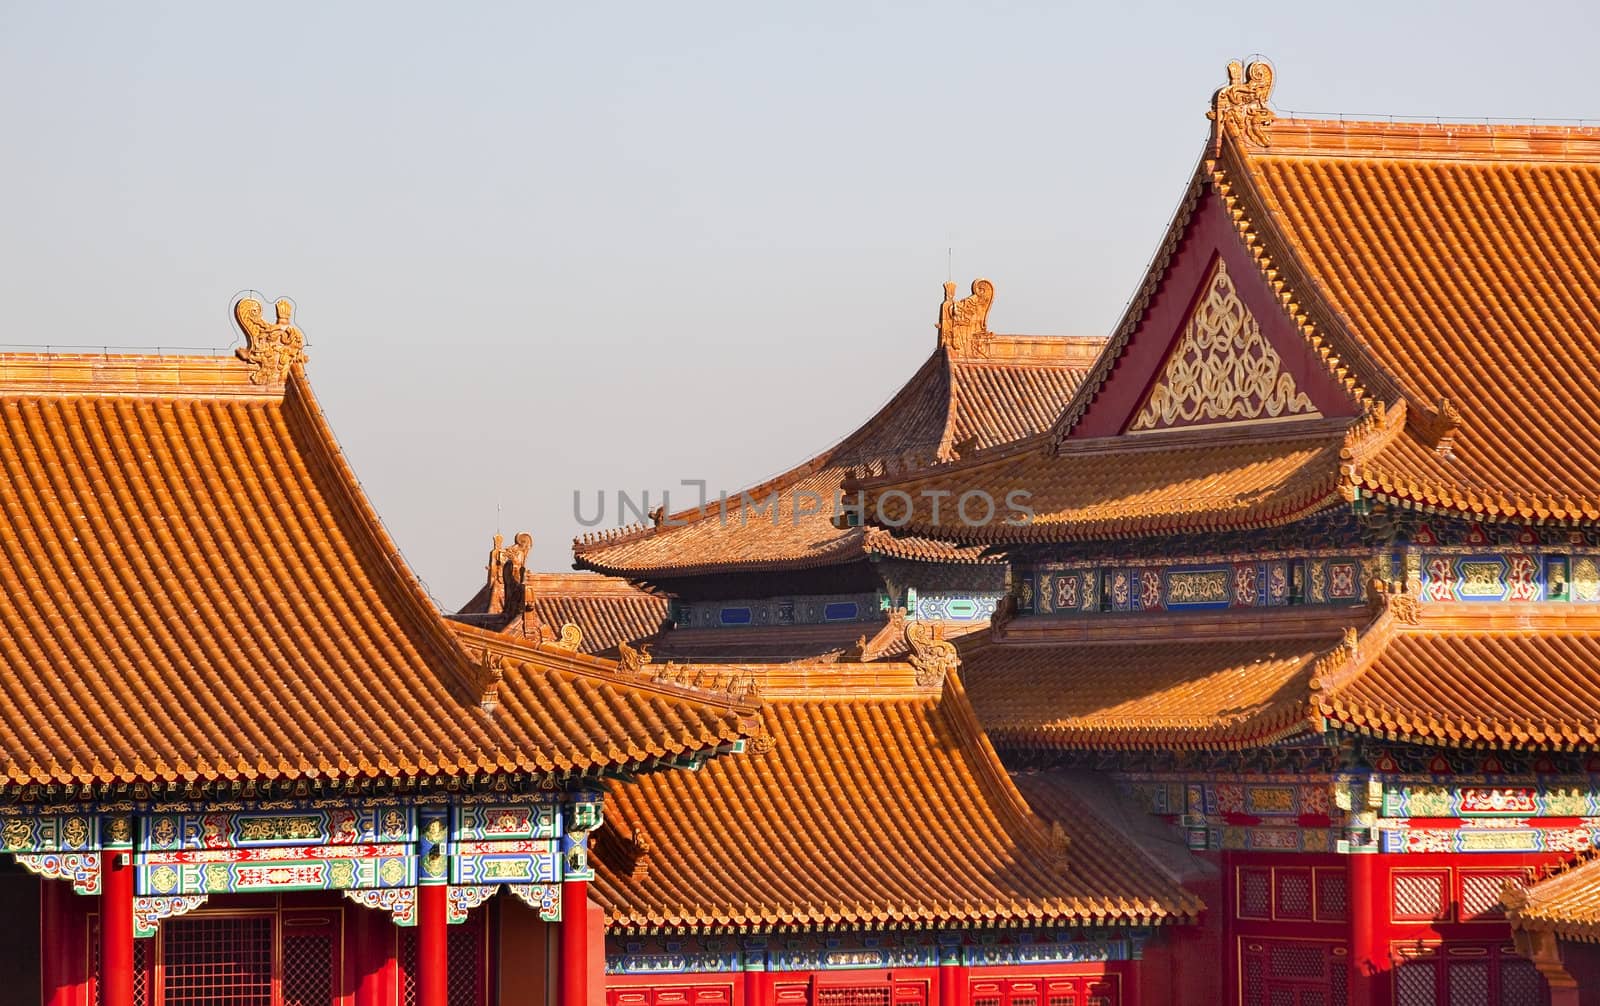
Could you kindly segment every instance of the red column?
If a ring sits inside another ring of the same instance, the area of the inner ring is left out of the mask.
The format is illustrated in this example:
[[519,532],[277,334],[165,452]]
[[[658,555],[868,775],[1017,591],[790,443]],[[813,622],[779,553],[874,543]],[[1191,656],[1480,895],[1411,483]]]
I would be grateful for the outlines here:
[[1348,957],[1350,973],[1348,1003],[1352,1006],[1379,1006],[1386,1001],[1387,956],[1378,937],[1380,913],[1387,907],[1386,893],[1379,889],[1379,873],[1376,853],[1351,854],[1347,859],[1347,903],[1349,915],[1349,938]]
[[83,907],[67,881],[42,879],[40,917],[41,981],[41,1000],[45,1006],[82,1006],[87,966],[83,951],[85,944]]
[[959,991],[958,976],[959,966],[955,964],[946,964],[942,963],[939,968],[939,1006],[959,1006]]
[[1130,959],[1126,964],[1122,973],[1123,977],[1123,986],[1121,992],[1121,1000],[1122,1006],[1143,1006],[1143,997],[1141,987],[1141,978],[1142,960]]
[[561,921],[559,931],[558,990],[557,1006],[588,1006],[588,915],[587,880],[567,880],[562,883]]
[[959,944],[952,942],[940,944],[938,948],[938,1006],[965,1006],[969,987],[968,972],[962,961],[962,950]]
[[102,883],[100,899],[100,917],[101,965],[99,980],[101,1006],[133,1006],[133,922],[134,872],[130,853],[107,849],[102,854]]
[[417,1006],[447,1006],[448,988],[448,922],[447,917],[448,887],[443,884],[423,884],[418,887]]

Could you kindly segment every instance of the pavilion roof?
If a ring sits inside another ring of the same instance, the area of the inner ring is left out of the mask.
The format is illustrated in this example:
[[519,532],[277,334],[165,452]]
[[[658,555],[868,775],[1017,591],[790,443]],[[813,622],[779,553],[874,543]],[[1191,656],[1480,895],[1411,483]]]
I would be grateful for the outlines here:
[[[893,470],[1011,442],[1044,429],[1061,413],[1103,342],[1093,338],[995,335],[984,329],[965,338],[947,337],[887,405],[843,441],[806,462],[743,492],[757,507],[776,495],[777,509],[772,515],[744,508],[740,494],[730,494],[725,508],[718,500],[662,517],[659,523],[584,535],[573,543],[576,566],[616,575],[651,580],[720,573],[806,569],[853,561],[873,553],[932,562],[981,562],[983,550],[913,536],[903,537],[875,529],[834,527],[835,495],[852,472]],[[796,515],[797,506],[818,512]]]
[[[900,533],[942,538],[956,544],[1174,532],[1286,522],[1321,504],[1372,494],[1424,509],[1499,519],[1585,521],[1600,520],[1600,386],[1590,379],[1600,362],[1600,262],[1592,236],[1600,229],[1600,127],[1370,122],[1273,118],[1262,96],[1254,126],[1242,126],[1225,114],[1144,282],[1074,399],[1048,430],[1024,442],[916,472],[892,473],[846,483],[878,498],[888,490],[987,491],[998,497],[1017,488],[1035,493],[1036,528],[978,527],[932,520],[928,504],[889,514]],[[1174,321],[1158,304],[1212,207],[1220,207],[1229,235],[1222,257],[1246,265],[1276,316],[1258,319],[1292,334],[1311,367],[1295,371],[1301,381],[1323,381],[1348,399],[1349,409],[1297,419],[1287,413],[1250,423],[1190,426],[1162,441],[1122,413],[1106,389],[1150,386]]]
[[959,644],[977,715],[994,743],[1003,749],[1197,748],[1224,749],[1262,745],[1300,733],[1345,730],[1398,741],[1464,747],[1571,750],[1600,748],[1600,617],[1561,603],[1516,605],[1516,610],[1445,610],[1447,606],[1419,604],[1407,595],[1384,595],[1387,604],[1375,618],[1365,607],[1015,620],[996,638],[971,637]]
[[980,729],[954,672],[939,681],[913,662],[675,667],[676,678],[713,674],[750,675],[759,683],[767,741],[694,772],[661,773],[610,789],[606,806],[607,827],[595,850],[597,878],[592,889],[613,929],[800,929],[844,924],[894,927],[1159,922],[1193,919],[1202,908],[1198,900],[1090,813],[1047,826],[1023,801]]
[[1511,886],[1502,897],[1513,929],[1536,932],[1547,932],[1562,940],[1595,943],[1600,942],[1600,855],[1589,849],[1561,867],[1549,872],[1529,886]]
[[[317,406],[298,358],[275,350],[300,344],[292,325],[267,326],[256,313],[257,330],[240,357],[0,354],[0,517],[6,533],[0,537],[0,660],[8,697],[0,711],[0,780],[12,783],[158,782],[556,772],[631,767],[643,756],[677,757],[729,748],[752,728],[751,709],[724,696],[641,684],[618,676],[613,666],[545,646],[467,650],[430,603],[365,497]],[[490,662],[486,650],[514,648]]]

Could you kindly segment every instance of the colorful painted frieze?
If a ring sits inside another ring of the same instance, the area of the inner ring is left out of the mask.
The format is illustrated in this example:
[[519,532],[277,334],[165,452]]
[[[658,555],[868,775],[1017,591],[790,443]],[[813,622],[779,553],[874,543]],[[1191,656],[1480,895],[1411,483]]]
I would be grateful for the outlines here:
[[154,851],[320,845],[349,845],[392,842],[408,842],[416,840],[415,809],[395,805],[369,808],[333,808],[284,812],[155,813],[139,817],[140,847]]
[[877,620],[882,617],[881,595],[873,592],[843,595],[813,595],[762,599],[695,602],[674,601],[670,616],[678,628],[736,628],[758,626],[824,624]]
[[911,618],[931,621],[974,622],[987,621],[992,615],[1005,593],[999,591],[979,593],[955,593],[945,592],[916,594],[910,613]]
[[1353,604],[1365,599],[1365,559],[1355,556],[1306,558],[1126,566],[1047,564],[1027,574],[1018,609],[1026,613],[1064,615],[1107,612],[1147,612],[1272,607],[1307,604]]

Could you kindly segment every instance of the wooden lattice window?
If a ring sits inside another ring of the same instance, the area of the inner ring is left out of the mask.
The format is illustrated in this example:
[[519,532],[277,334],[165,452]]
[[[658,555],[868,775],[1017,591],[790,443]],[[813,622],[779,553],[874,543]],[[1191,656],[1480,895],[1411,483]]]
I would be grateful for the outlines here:
[[1412,947],[1395,948],[1416,955],[1397,966],[1393,972],[1394,1006],[1549,1006],[1548,987],[1532,963],[1518,956],[1513,946],[1455,943],[1430,946],[1419,951]]
[[1464,869],[1458,871],[1460,886],[1459,906],[1461,921],[1489,921],[1504,918],[1504,907],[1500,899],[1507,881],[1520,882],[1525,878],[1521,871],[1511,870],[1481,871]]
[[1348,887],[1346,874],[1342,869],[1319,869],[1315,871],[1316,893],[1316,917],[1318,921],[1330,922],[1346,921],[1348,908]]
[[268,915],[176,918],[167,920],[162,924],[161,940],[162,1006],[273,1006],[273,917]]
[[1345,1006],[1347,995],[1344,947],[1340,942],[1321,940],[1260,940],[1247,938],[1242,941],[1242,1002],[1247,1006]]
[[1238,917],[1246,919],[1270,919],[1272,903],[1272,880],[1271,871],[1267,869],[1241,868],[1238,873]]
[[1303,869],[1279,869],[1274,871],[1275,885],[1275,913],[1277,918],[1307,920],[1312,917],[1312,884],[1311,871]]
[[819,987],[816,992],[817,1006],[889,1006],[891,999],[891,991],[887,985],[864,986]]
[[[464,923],[448,926],[446,950],[448,958],[447,993],[448,1006],[483,1006],[486,1000],[486,943],[487,935],[484,912],[474,911]],[[398,955],[400,967],[400,1006],[416,1006],[418,995],[417,973],[418,957],[418,940],[416,927],[407,927],[400,931]]]
[[1393,917],[1397,920],[1417,921],[1443,919],[1447,913],[1447,894],[1449,871],[1397,871],[1391,875]]
[[280,962],[282,1006],[323,1006],[334,1001],[339,989],[336,916],[326,912],[285,912],[282,918],[283,931]]

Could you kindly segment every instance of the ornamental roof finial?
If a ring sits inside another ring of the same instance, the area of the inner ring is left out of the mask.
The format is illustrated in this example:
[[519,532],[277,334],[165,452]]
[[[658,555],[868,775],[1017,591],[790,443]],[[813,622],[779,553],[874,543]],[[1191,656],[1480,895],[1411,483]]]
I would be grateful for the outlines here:
[[294,365],[306,361],[304,335],[292,320],[294,305],[288,298],[281,298],[275,302],[275,321],[269,324],[264,317],[264,304],[254,296],[243,296],[234,303],[234,317],[245,335],[246,345],[235,351],[238,358],[252,366],[251,382],[257,384],[278,384],[283,382]]
[[994,298],[994,285],[989,280],[980,278],[972,282],[972,295],[957,301],[955,297],[956,284],[948,281],[944,286],[944,297],[940,311],[939,329],[940,345],[960,356],[971,356],[979,352],[988,339],[987,314]]
[[1274,81],[1274,70],[1271,63],[1264,59],[1254,59],[1247,65],[1232,60],[1227,67],[1228,83],[1215,92],[1207,118],[1213,122],[1213,157],[1219,150],[1224,129],[1230,127],[1247,142],[1261,146],[1270,145],[1269,129],[1275,118],[1268,105]]

